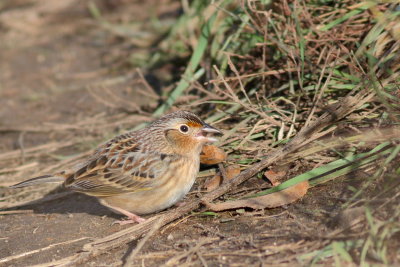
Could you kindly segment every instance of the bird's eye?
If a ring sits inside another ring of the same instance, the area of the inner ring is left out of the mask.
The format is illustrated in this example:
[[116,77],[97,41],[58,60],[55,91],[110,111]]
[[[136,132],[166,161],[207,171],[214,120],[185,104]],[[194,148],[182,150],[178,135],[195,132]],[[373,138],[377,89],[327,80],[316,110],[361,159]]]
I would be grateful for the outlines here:
[[189,129],[187,125],[181,125],[180,127],[180,131],[183,133],[187,133]]

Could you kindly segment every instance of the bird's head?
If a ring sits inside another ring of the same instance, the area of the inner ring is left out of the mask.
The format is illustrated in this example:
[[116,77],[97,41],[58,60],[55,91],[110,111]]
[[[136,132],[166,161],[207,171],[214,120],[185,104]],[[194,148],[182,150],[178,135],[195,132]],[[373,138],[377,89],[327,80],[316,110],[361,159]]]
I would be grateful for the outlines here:
[[150,127],[156,127],[160,130],[162,130],[166,141],[175,152],[181,154],[190,154],[192,153],[199,154],[203,145],[206,143],[218,141],[213,135],[222,134],[222,132],[206,123],[193,113],[186,111],[178,111],[166,115],[154,122]]

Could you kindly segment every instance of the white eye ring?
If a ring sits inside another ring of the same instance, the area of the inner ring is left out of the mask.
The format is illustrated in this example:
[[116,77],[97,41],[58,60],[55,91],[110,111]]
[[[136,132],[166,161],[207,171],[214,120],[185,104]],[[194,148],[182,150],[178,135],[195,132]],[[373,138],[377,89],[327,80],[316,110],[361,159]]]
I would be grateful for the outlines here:
[[189,129],[190,128],[186,125],[184,124],[179,127],[180,132],[184,133],[184,134],[188,133]]

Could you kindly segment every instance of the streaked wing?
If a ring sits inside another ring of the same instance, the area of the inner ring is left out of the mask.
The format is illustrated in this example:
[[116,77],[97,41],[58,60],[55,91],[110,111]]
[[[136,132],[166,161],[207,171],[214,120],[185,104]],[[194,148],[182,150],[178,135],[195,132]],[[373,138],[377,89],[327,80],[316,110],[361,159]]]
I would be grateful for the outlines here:
[[134,192],[145,190],[149,190],[154,187],[166,168],[167,160],[162,160],[166,156],[155,153],[142,153],[138,143],[134,142],[131,137],[125,139],[110,141],[101,146],[89,160],[66,179],[65,186],[73,190],[95,196],[110,196],[123,193]]

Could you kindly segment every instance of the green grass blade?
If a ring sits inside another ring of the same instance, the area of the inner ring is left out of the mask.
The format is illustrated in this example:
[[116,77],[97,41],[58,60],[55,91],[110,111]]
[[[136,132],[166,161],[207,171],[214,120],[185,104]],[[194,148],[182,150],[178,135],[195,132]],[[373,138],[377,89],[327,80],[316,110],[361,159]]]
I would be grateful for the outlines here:
[[[315,265],[318,261],[328,257],[330,257],[334,255],[334,251],[333,244],[329,244],[323,248],[300,256],[297,258],[301,261],[310,260],[308,259],[312,258],[311,265],[309,266],[315,266]],[[357,248],[361,246],[363,242],[363,240],[348,240],[346,241],[337,241],[335,247],[340,250],[348,252],[349,250]]]
[[196,80],[201,77],[205,70],[195,72],[205,52],[208,45],[209,40],[211,33],[211,29],[215,21],[218,11],[215,11],[213,15],[206,22],[201,29],[201,33],[199,37],[198,43],[195,50],[192,55],[187,66],[182,78],[175,89],[172,92],[164,104],[159,107],[154,113],[153,116],[158,116],[162,115],[165,111],[173,105],[178,97],[187,89],[192,81]]
[[364,2],[362,6],[361,6],[357,9],[355,9],[349,12],[337,19],[336,19],[329,23],[321,27],[319,27],[319,30],[323,31],[327,31],[336,26],[337,25],[341,24],[342,22],[346,21],[352,17],[357,15],[367,9],[375,5],[376,5],[376,3],[372,1],[369,2],[367,1],[365,2]]
[[393,152],[397,148],[392,146],[390,142],[386,142],[379,145],[369,152],[349,156],[343,159],[337,160],[326,165],[317,168],[310,171],[297,176],[277,186],[248,197],[246,198],[256,197],[265,195],[280,191],[304,181],[309,180],[312,187],[316,185],[351,172],[357,169],[366,164],[378,159],[378,158],[382,156]]
[[333,251],[345,261],[348,263],[349,263],[353,262],[352,258],[345,248],[345,247],[343,244],[343,242],[338,242],[336,241],[332,243],[332,247]]

